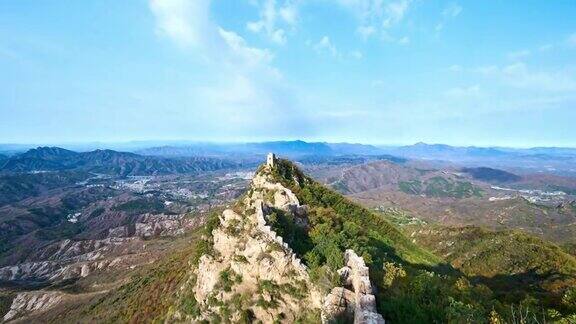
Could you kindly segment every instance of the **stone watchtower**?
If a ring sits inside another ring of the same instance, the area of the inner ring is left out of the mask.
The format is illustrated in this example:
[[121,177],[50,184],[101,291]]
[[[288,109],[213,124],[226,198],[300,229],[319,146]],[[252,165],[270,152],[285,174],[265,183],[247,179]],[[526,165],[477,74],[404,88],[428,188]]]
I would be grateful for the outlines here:
[[268,153],[267,158],[267,163],[266,161],[267,166],[272,167],[270,168],[274,167],[275,161],[276,161],[276,157],[274,153]]

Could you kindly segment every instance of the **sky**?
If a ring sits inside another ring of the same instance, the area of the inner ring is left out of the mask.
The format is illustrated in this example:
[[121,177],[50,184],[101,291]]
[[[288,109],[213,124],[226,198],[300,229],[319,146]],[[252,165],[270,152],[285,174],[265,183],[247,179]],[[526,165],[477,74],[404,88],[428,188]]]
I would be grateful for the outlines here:
[[418,0],[0,0],[0,143],[120,142],[138,140],[253,141],[302,139],[312,141],[349,142],[379,144],[409,144],[418,142],[489,146],[576,146],[576,0],[537,1],[533,0],[440,1]]

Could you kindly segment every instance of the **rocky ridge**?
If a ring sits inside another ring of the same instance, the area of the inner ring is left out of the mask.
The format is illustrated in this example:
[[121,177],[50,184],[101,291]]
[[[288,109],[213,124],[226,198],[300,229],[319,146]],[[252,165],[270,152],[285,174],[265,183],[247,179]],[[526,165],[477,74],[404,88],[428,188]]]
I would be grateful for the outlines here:
[[[270,154],[266,164],[255,174],[249,192],[237,207],[225,210],[219,218],[219,226],[212,231],[213,252],[202,256],[195,274],[193,286],[194,295],[200,306],[200,312],[196,318],[188,318],[181,314],[175,314],[175,320],[194,319],[211,319],[226,316],[233,321],[248,318],[266,323],[277,321],[289,323],[310,318],[327,323],[333,322],[341,318],[347,312],[355,323],[384,323],[383,317],[376,312],[375,300],[364,261],[351,250],[346,252],[347,267],[343,270],[342,277],[352,290],[341,287],[334,288],[327,297],[311,282],[307,268],[291,248],[268,224],[268,217],[276,210],[291,214],[299,226],[307,226],[306,206],[301,205],[297,197],[292,191],[273,179],[271,173],[276,158]],[[334,309],[330,307],[335,299],[334,294],[340,290],[350,296],[342,308]],[[189,282],[182,287],[182,292],[189,288]]]
[[[223,316],[223,305],[238,304],[238,308],[229,310],[232,321],[247,317],[260,320],[267,323],[279,319],[284,322],[294,322],[304,314],[314,312],[318,313],[322,303],[322,296],[311,282],[306,268],[288,245],[267,224],[266,218],[272,209],[281,209],[288,212],[302,210],[297,198],[290,190],[272,182],[267,172],[259,172],[253,179],[251,188],[239,207],[225,210],[220,217],[220,225],[212,232],[214,253],[201,256],[196,274],[197,278],[193,288],[195,299],[199,301],[201,311],[200,318],[209,319],[216,315]],[[272,167],[268,164],[264,169]]]

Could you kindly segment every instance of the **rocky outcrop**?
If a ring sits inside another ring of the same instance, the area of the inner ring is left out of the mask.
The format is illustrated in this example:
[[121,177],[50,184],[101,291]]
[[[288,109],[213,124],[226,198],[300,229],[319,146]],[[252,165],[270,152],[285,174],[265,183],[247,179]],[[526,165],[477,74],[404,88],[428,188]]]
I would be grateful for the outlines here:
[[219,226],[212,231],[212,251],[202,256],[189,281],[181,287],[181,294],[185,294],[191,284],[195,300],[199,305],[199,316],[176,312],[172,318],[176,321],[187,321],[212,320],[224,316],[232,322],[245,321],[247,315],[251,321],[291,323],[302,319],[302,315],[313,310],[319,318],[321,311],[323,323],[341,319],[357,323],[384,323],[383,317],[376,312],[376,302],[364,260],[349,249],[345,254],[346,266],[339,271],[346,286],[335,288],[325,297],[311,280],[307,268],[291,248],[270,224],[271,215],[288,214],[297,226],[308,226],[307,207],[301,205],[297,195],[274,179],[275,156],[269,155],[267,163],[254,177],[246,197],[234,208],[225,210],[219,218]]
[[354,251],[349,249],[345,253],[345,260],[346,266],[338,271],[341,276],[344,283],[344,287],[335,287],[325,299],[322,311],[322,319],[324,323],[328,323],[333,322],[339,319],[351,320],[355,323],[360,324],[384,323],[384,318],[376,311],[376,302],[369,276],[369,270],[362,257],[358,256]]
[[64,240],[53,244],[38,252],[32,259],[44,261],[32,261],[4,267],[0,268],[0,280],[11,281],[56,281],[84,277],[94,271],[107,269],[115,267],[121,263],[121,259],[113,255],[120,255],[128,250],[135,251],[140,250],[139,245],[136,238],[108,238],[103,240],[86,240],[80,241]]
[[[308,310],[319,310],[322,304],[322,296],[311,283],[306,267],[283,239],[267,223],[267,216],[275,208],[290,212],[303,210],[294,194],[280,184],[272,182],[265,169],[254,177],[248,196],[243,201],[241,207],[225,210],[220,217],[220,226],[212,232],[214,253],[201,256],[196,274],[197,278],[194,288],[195,299],[202,305],[200,318],[208,319],[221,309],[219,305],[234,305],[233,300],[242,300],[241,309],[231,309],[231,322],[239,321],[240,312],[249,312],[254,319],[269,323],[279,320],[283,322],[293,322]],[[265,168],[271,168],[271,163]]]
[[0,280],[11,281],[30,281],[34,282],[55,281],[65,280],[84,277],[95,271],[104,270],[109,270],[122,264],[122,258],[117,258],[107,259],[90,262],[63,264],[59,262],[51,261],[32,262],[6,267],[0,269]]
[[156,237],[166,237],[182,235],[189,229],[197,227],[201,221],[201,218],[197,217],[190,218],[183,215],[147,214],[143,214],[134,225],[129,226],[127,225],[116,227],[109,230],[108,237],[138,237],[146,239]]
[[43,312],[57,305],[62,299],[64,295],[63,293],[57,292],[33,291],[35,292],[26,292],[18,293],[13,300],[9,311],[4,315],[3,320],[7,322],[17,318],[21,316],[35,312]]

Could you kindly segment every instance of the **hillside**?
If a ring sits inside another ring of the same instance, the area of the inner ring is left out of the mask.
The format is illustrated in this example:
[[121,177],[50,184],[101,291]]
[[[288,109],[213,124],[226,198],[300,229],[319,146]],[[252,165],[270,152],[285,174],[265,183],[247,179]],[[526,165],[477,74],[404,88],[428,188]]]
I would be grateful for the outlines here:
[[421,169],[405,164],[385,160],[356,165],[342,170],[335,176],[329,177],[325,180],[330,183],[332,187],[345,194],[359,193],[376,189],[383,190],[400,191],[412,195],[441,198],[460,198],[481,197],[483,191],[481,187],[454,171],[449,171],[429,169]]
[[407,234],[414,239],[417,243],[430,249],[439,256],[444,258],[456,268],[468,276],[486,284],[497,291],[505,291],[509,295],[533,293],[542,294],[541,298],[554,299],[558,302],[565,290],[576,285],[576,258],[566,253],[559,247],[518,231],[491,231],[476,227],[448,227],[434,226],[428,227],[416,226],[406,228]]
[[383,258],[376,255],[386,251],[379,251],[378,247],[388,246],[390,257],[416,264],[429,265],[437,265],[439,261],[430,254],[420,249],[403,236],[397,229],[381,217],[353,203],[341,195],[325,187],[303,173],[293,164],[286,160],[279,160],[272,173],[275,180],[293,191],[300,201],[311,208],[311,214],[318,213],[319,222],[326,217],[336,219],[334,226],[342,226],[345,222],[353,223],[360,228],[369,228],[373,230],[365,233],[369,244],[363,247],[369,255],[371,248],[375,255],[370,255],[370,258]]
[[462,172],[470,174],[474,179],[484,181],[491,183],[496,183],[517,182],[522,178],[512,173],[501,170],[491,168],[483,167],[478,167],[476,168],[463,168]]
[[0,206],[27,198],[37,196],[46,191],[51,189],[74,185],[76,182],[83,181],[91,176],[87,172],[64,171],[56,173],[34,173],[36,174],[24,173],[0,174]]

